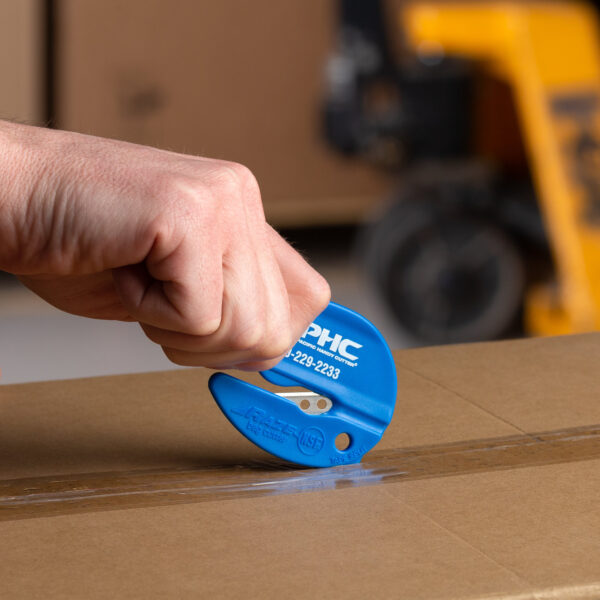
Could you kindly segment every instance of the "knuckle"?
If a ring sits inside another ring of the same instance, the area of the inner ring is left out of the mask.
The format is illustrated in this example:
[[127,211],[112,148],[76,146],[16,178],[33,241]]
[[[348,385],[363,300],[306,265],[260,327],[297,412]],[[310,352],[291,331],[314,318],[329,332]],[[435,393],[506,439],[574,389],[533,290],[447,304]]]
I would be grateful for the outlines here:
[[190,324],[185,333],[189,334],[190,336],[205,337],[215,334],[219,330],[221,323],[221,318],[217,317],[213,318],[208,317],[195,320]]
[[[206,276],[215,277],[221,266],[221,252],[225,238],[222,215],[214,191],[206,181],[198,178],[177,175],[167,177],[154,191],[155,202],[149,210],[149,236],[153,245],[167,243],[172,248],[178,245],[182,247],[191,247],[199,239],[204,240],[202,247],[202,260],[206,267],[211,267],[211,271]],[[179,267],[185,271],[187,265],[180,262]]]
[[331,289],[326,279],[317,272],[315,278],[311,286],[312,290],[314,307],[318,314],[326,308],[331,299]]
[[262,204],[259,186],[255,176],[249,168],[242,164],[231,162],[222,162],[218,171],[217,178],[220,195],[222,195],[227,199],[232,199],[243,202],[246,205],[254,208],[262,215]]
[[264,334],[264,328],[258,321],[254,321],[251,325],[245,327],[232,336],[230,344],[231,349],[237,351],[245,351],[254,349],[258,345],[260,344]]
[[259,188],[258,183],[254,175],[250,169],[244,165],[239,163],[232,162],[227,164],[227,168],[233,176],[233,178],[239,187],[246,192],[257,192]]
[[266,360],[276,359],[284,355],[290,348],[293,344],[292,333],[289,327],[282,327],[272,331],[261,340],[256,349],[256,355],[259,359]]
[[183,225],[189,225],[196,222],[200,219],[210,219],[211,206],[214,206],[213,197],[209,186],[199,179],[172,173],[160,173],[152,183],[152,193],[157,202],[157,216],[156,221],[163,230],[170,231]]
[[237,197],[241,196],[242,190],[244,186],[244,180],[245,176],[243,170],[243,166],[237,163],[223,161],[219,165],[215,173],[215,181],[219,188],[220,192],[228,196],[232,196]]

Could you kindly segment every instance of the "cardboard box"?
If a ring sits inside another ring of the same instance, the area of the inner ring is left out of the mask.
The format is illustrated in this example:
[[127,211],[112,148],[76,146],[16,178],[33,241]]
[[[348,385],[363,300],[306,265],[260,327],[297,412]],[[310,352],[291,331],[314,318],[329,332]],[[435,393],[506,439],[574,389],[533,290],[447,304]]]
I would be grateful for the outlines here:
[[0,597],[5,598],[366,598],[441,599],[503,598],[517,600],[600,598],[600,403],[598,399],[600,334],[402,351],[396,353],[400,389],[395,417],[382,442],[358,465],[321,470],[286,468],[244,439],[222,416],[206,389],[209,372],[201,369],[0,387]]
[[180,0],[175,4],[168,0],[64,0],[56,4],[56,125],[61,128],[244,163],[254,171],[261,187],[268,219],[278,226],[324,223],[349,223],[359,221],[390,193],[394,180],[360,160],[344,160],[326,146],[319,129],[325,64],[337,31],[335,0],[320,1],[222,0]]

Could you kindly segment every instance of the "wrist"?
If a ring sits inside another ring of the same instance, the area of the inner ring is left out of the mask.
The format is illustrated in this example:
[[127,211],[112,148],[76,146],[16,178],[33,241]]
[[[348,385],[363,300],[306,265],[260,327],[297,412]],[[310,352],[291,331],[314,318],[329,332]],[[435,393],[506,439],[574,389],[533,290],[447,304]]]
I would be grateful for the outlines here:
[[50,132],[44,129],[4,121],[0,121],[0,269],[15,273],[25,273],[30,270],[29,259],[36,256],[38,247],[43,244],[42,227],[44,216],[51,209],[48,205],[56,195],[50,192],[53,184],[49,175],[52,171],[49,164],[48,139]]

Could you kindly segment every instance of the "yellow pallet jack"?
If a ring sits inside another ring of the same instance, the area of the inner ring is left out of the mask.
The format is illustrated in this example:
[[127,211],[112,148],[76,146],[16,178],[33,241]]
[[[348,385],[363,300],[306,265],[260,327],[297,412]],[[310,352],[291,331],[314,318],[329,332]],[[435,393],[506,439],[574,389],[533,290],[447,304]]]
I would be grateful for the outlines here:
[[[401,193],[373,227],[365,253],[382,291],[405,330],[425,342],[451,342],[500,337],[520,314],[527,333],[549,335],[590,331],[600,327],[600,48],[597,15],[588,3],[539,1],[407,2],[391,15],[380,2],[381,21],[360,19],[351,0],[342,7],[343,26],[340,44],[330,66],[332,84],[325,117],[327,138],[345,154],[379,155],[395,141]],[[500,81],[509,91],[523,149],[524,169],[533,189],[534,204],[522,203],[540,217],[552,273],[542,281],[532,281],[518,264],[526,263],[530,246],[519,243],[530,234],[518,230],[529,217],[507,217],[510,201],[489,182],[514,178],[498,152],[486,152],[474,141],[477,127],[502,129],[501,115],[488,112],[486,125],[472,123],[478,108],[478,96],[472,92],[474,80],[482,76]],[[393,61],[388,30],[402,31],[402,55],[419,64],[419,74],[407,77],[406,59]],[[451,78],[453,59],[468,65],[469,75]],[[363,65],[369,43],[374,57],[370,68]],[[345,101],[342,88],[344,57],[346,61]],[[407,193],[405,182],[418,181]],[[427,207],[418,222],[419,205]],[[457,187],[464,192],[447,199]],[[352,80],[347,67],[354,60]],[[378,88],[379,106],[373,99]],[[432,248],[437,243],[438,258]]]

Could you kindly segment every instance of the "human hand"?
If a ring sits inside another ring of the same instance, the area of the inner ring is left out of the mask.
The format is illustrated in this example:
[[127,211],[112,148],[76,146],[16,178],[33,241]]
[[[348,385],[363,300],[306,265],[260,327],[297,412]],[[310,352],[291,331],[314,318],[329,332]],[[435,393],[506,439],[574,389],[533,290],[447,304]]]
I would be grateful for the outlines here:
[[71,313],[94,318],[138,321],[148,337],[175,363],[219,368],[266,369],[276,364],[330,300],[329,285],[265,222],[258,185],[249,170],[239,164],[185,155],[127,143],[71,133],[0,123],[1,172],[0,177],[0,269],[17,274],[24,284],[55,307]]

